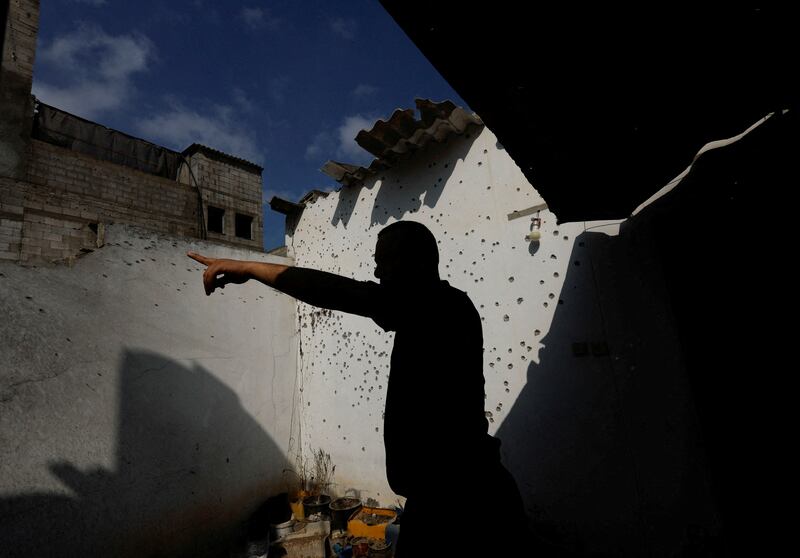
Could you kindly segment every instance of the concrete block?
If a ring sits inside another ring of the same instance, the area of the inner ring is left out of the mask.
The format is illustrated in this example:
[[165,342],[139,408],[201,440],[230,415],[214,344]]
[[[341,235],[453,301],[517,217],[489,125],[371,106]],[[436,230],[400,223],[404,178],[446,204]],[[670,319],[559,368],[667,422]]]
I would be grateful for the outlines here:
[[0,260],[18,261],[18,252],[14,251],[0,250]]

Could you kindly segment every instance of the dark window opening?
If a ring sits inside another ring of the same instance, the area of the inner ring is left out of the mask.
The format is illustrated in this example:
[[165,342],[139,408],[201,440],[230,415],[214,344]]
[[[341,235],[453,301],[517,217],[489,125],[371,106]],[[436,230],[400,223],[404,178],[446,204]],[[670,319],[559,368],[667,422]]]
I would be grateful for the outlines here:
[[223,229],[224,209],[208,206],[208,216],[207,229],[209,232],[213,232],[223,234]]
[[235,235],[240,238],[251,240],[252,238],[252,225],[253,217],[245,215],[236,212],[235,221]]

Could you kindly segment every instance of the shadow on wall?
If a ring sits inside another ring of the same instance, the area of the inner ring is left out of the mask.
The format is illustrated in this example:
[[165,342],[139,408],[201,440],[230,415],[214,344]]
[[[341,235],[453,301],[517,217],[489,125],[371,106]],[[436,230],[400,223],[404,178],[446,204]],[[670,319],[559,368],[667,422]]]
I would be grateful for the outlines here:
[[3,556],[193,556],[227,556],[241,522],[274,488],[288,464],[279,447],[242,407],[236,394],[202,367],[187,368],[174,361],[153,353],[129,350],[123,354],[119,371],[118,444],[116,451],[116,471],[99,468],[84,471],[65,461],[50,461],[50,471],[75,494],[71,497],[54,493],[33,493],[0,499],[0,547]]
[[609,236],[585,232],[576,238],[568,271],[550,329],[542,340],[538,363],[530,362],[526,383],[496,434],[502,440],[503,460],[515,476],[534,527],[544,537],[582,556],[661,556],[694,555],[713,529],[702,455],[692,417],[691,397],[674,335],[663,312],[664,298],[651,284],[658,270],[641,263],[643,256],[631,235]]
[[[527,382],[496,434],[503,442],[503,459],[516,478],[530,518],[543,537],[582,553],[584,541],[596,538],[586,528],[607,529],[610,524],[629,524],[633,532],[637,518],[631,497],[635,489],[614,398],[607,357],[591,355],[591,341],[600,342],[593,289],[586,282],[586,261],[582,267],[570,266],[558,299],[565,301],[557,306],[549,331],[541,340],[538,363],[531,361],[527,371]],[[575,252],[586,247],[579,247],[586,234],[577,237],[570,262],[581,261]]]
[[[470,126],[464,135],[452,135],[439,144],[430,144],[425,147],[424,159],[430,162],[423,166],[412,159],[405,161],[403,179],[395,178],[391,169],[387,170],[373,186],[380,182],[371,214],[371,225],[386,225],[390,219],[400,220],[408,213],[413,213],[419,210],[423,204],[430,208],[434,208],[458,161],[465,159],[477,134],[475,126]],[[339,193],[338,203],[330,223],[335,227],[341,222],[347,227],[363,189],[368,187],[366,185],[342,187]],[[407,197],[407,202],[397,205],[402,198]],[[436,175],[434,179],[427,178],[432,174]]]

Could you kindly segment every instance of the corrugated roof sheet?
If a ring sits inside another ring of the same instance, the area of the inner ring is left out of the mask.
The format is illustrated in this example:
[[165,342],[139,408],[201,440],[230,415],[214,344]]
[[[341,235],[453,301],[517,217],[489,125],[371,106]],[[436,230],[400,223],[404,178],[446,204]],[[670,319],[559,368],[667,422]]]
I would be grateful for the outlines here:
[[198,143],[193,143],[181,153],[187,157],[199,152],[207,156],[212,159],[217,160],[256,174],[261,174],[264,168],[247,160],[223,152]]
[[411,153],[423,148],[431,141],[440,143],[453,134],[463,134],[470,125],[484,125],[479,117],[460,108],[449,100],[437,103],[427,99],[416,99],[415,103],[420,115],[419,119],[415,118],[414,109],[397,109],[388,120],[378,120],[370,130],[361,130],[355,140],[360,146],[376,157],[368,167],[359,166],[335,161],[329,161],[321,168],[322,172],[346,186],[359,183],[371,175],[393,166]]

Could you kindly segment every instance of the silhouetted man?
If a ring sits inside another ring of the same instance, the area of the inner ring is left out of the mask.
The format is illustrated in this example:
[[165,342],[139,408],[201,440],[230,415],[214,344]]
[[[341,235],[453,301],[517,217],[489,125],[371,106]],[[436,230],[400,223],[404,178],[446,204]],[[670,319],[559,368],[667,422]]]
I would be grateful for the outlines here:
[[[520,556],[514,540],[524,532],[524,512],[515,482],[500,462],[499,441],[488,435],[488,424],[484,414],[483,340],[480,316],[467,295],[439,278],[437,242],[430,231],[420,223],[402,220],[380,231],[375,251],[375,277],[381,282],[359,281],[317,270],[266,263],[207,258],[190,252],[189,256],[208,266],[202,278],[208,296],[217,288],[254,279],[309,304],[372,318],[383,330],[395,332],[384,419],[387,479],[393,491],[407,498],[396,557],[408,557],[465,555]],[[451,531],[457,525],[480,529],[482,521],[496,526],[504,534],[489,539],[467,532],[459,535]]]

